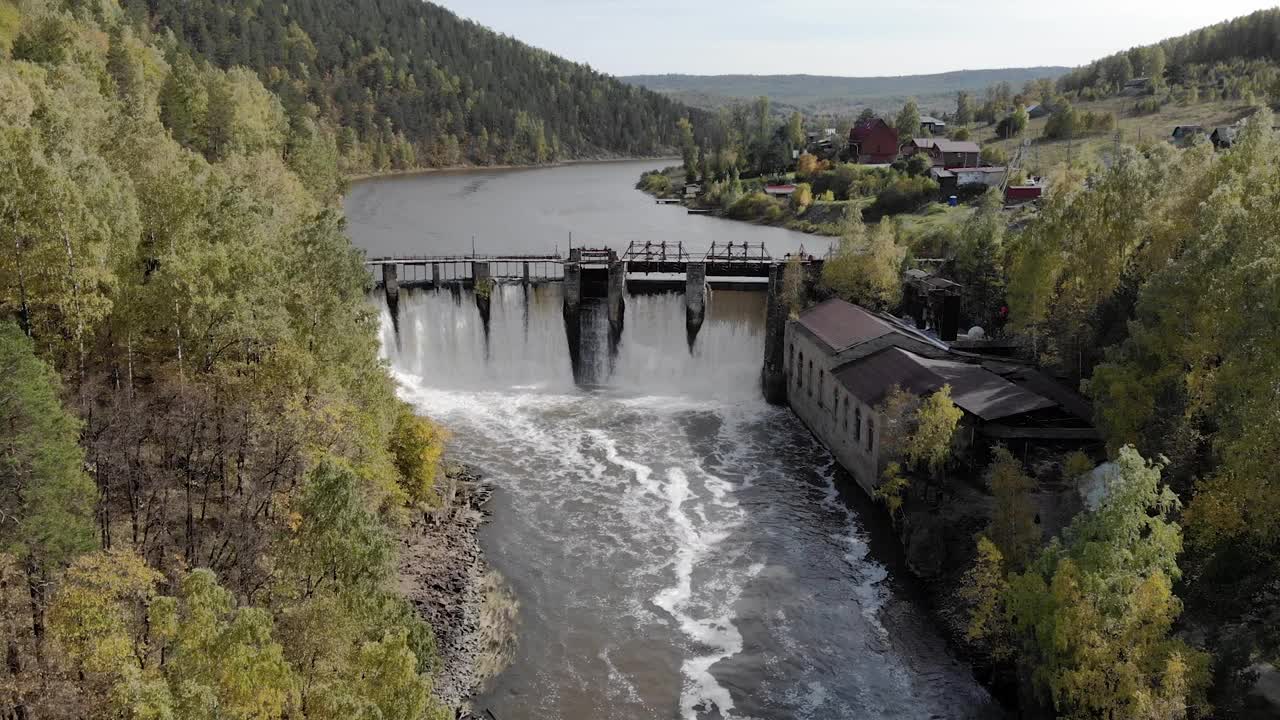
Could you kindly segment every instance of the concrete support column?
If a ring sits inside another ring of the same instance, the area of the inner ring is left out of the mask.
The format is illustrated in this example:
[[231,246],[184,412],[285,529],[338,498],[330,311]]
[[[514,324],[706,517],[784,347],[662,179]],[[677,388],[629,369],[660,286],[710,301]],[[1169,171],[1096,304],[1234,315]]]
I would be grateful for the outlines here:
[[438,289],[441,285],[441,271],[439,263],[431,263],[432,283],[432,289]]
[[626,277],[626,262],[614,260],[609,263],[608,270],[607,303],[611,335],[611,353],[616,351],[616,346],[621,337],[625,311]]
[[685,295],[686,309],[686,324],[688,344],[691,350],[705,318],[706,300],[706,262],[689,262],[687,266]]
[[398,265],[395,263],[382,263],[382,275],[384,288],[388,296],[398,296],[399,285],[398,280]]
[[524,261],[522,264],[523,278],[523,285],[528,286],[530,282],[530,267],[528,261]]
[[489,262],[472,261],[472,269],[473,291],[476,303],[479,310],[484,328],[487,344],[491,304],[491,298],[495,285],[491,278],[491,268]]
[[785,331],[788,318],[788,311],[782,295],[784,282],[785,264],[770,265],[767,299],[764,353],[764,361],[762,371],[762,390],[766,400],[772,404],[781,405],[787,402],[787,380],[785,376]]
[[386,300],[393,324],[393,328],[398,339],[398,295],[399,291],[398,272],[398,265],[394,263],[382,263],[382,276]]
[[572,370],[576,382],[581,378],[581,346],[580,342],[581,332],[581,266],[575,261],[563,265],[563,318]]

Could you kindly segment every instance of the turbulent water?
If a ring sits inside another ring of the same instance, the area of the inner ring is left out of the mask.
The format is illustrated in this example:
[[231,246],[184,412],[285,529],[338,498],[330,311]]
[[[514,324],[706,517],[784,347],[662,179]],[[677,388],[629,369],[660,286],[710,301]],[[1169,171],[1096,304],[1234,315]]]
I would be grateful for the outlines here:
[[697,343],[688,348],[681,295],[629,296],[621,341],[611,358],[602,308],[588,308],[580,383],[574,383],[557,285],[533,288],[503,285],[495,289],[487,335],[472,297],[466,292],[420,291],[402,293],[397,324],[383,306],[383,348],[408,400],[453,430],[455,451],[498,484],[493,519],[482,538],[490,560],[507,579],[521,603],[520,646],[513,663],[476,702],[503,720],[566,718],[955,718],[1000,716],[985,693],[952,657],[915,602],[872,508],[838,479],[831,459],[789,412],[763,403],[758,387],[763,348],[763,297],[756,293],[714,292]]

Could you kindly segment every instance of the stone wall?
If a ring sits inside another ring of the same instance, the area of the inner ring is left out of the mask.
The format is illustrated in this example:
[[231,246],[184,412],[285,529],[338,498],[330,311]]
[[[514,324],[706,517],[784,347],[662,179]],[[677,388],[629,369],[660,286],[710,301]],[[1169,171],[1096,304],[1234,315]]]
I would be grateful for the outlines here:
[[808,334],[799,330],[795,322],[788,322],[786,333],[786,381],[788,402],[796,414],[869,495],[873,495],[880,478],[880,430],[884,425],[883,420],[875,410],[849,393],[832,377],[832,370],[838,361]]

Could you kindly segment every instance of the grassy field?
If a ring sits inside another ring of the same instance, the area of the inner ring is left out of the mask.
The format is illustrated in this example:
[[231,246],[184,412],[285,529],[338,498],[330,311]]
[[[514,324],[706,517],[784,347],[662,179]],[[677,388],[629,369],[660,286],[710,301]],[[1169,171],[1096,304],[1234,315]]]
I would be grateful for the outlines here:
[[[1132,112],[1137,98],[1117,97],[1073,106],[1079,111],[1110,112],[1115,113],[1121,144],[1135,144],[1152,140],[1167,141],[1174,127],[1180,125],[1203,125],[1209,133],[1213,126],[1230,124],[1248,114],[1249,107],[1233,101],[1205,103],[1187,106],[1174,103],[1165,105],[1158,113],[1139,115]],[[1027,175],[1048,175],[1056,167],[1071,161],[1106,163],[1113,154],[1116,146],[1116,133],[1092,136],[1071,141],[1042,139],[1048,117],[1031,120],[1023,137],[1005,140],[996,137],[994,125],[975,128],[974,139],[986,146],[1000,147],[1012,159],[1023,138],[1032,138],[1032,143],[1021,167]]]

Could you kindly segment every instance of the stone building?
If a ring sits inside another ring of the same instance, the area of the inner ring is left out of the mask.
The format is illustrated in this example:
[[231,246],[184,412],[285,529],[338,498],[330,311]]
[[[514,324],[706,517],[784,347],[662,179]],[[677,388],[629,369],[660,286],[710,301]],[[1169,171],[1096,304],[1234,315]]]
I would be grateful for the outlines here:
[[1092,442],[1098,437],[1088,422],[1089,406],[1026,365],[953,351],[945,342],[900,320],[836,299],[813,306],[788,323],[785,332],[785,380],[789,406],[868,494],[874,493],[887,460],[882,450],[885,420],[878,408],[894,386],[923,397],[949,384],[954,402],[964,413],[956,440],[958,449],[996,442]]

